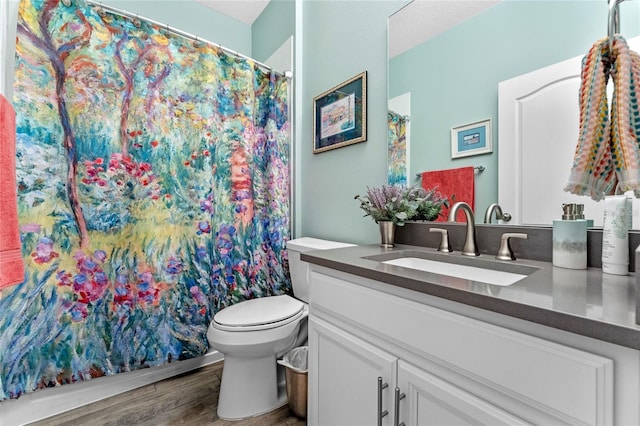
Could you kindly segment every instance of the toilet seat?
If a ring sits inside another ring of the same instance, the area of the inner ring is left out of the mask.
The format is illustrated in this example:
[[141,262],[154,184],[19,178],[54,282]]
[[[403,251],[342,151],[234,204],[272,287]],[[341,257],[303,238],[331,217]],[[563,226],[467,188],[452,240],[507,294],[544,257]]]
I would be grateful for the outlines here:
[[215,328],[220,330],[241,332],[262,330],[274,328],[282,326],[297,320],[304,314],[304,303],[296,299],[286,295],[280,295],[253,299],[241,302],[228,307],[216,313],[211,324]]

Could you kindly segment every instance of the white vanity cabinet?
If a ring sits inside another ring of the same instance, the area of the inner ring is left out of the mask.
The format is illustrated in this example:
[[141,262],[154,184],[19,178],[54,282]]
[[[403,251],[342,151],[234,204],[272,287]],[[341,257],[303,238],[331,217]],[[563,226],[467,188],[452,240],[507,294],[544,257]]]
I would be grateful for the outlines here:
[[[391,294],[387,284],[313,265],[311,274],[309,336],[309,425],[439,425],[484,424],[488,425],[545,424],[638,424],[638,351],[625,348],[598,351],[563,344],[441,308],[433,297],[406,290],[404,294]],[[596,341],[593,348],[619,347]],[[614,389],[622,397],[614,403]],[[386,387],[380,389],[379,376]],[[623,380],[625,375],[633,375],[627,380]]]
[[[376,425],[383,410],[389,410],[393,402],[391,391],[396,385],[397,357],[354,336],[320,319],[309,318],[309,346],[314,348],[309,360],[315,367],[309,369],[313,377],[316,403],[309,406],[309,423],[326,426],[363,425]],[[382,398],[378,409],[378,386]],[[387,415],[384,424],[391,424]],[[385,383],[387,388],[382,388]]]
[[309,424],[342,426],[349,425],[396,425],[396,400],[399,408],[397,423],[422,425],[458,425],[473,424],[510,425],[527,424],[520,420],[457,387],[370,344],[353,335],[318,318],[311,318],[310,323],[310,346],[314,348],[312,366],[315,404],[310,405]]

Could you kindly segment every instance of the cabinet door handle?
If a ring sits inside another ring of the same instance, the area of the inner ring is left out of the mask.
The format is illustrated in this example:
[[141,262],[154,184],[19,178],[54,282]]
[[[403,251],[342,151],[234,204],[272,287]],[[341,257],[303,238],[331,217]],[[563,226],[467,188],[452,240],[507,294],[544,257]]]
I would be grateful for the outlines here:
[[382,406],[382,391],[388,387],[388,383],[383,383],[383,381],[382,377],[378,377],[378,406],[377,415],[378,423],[377,421],[378,426],[382,426],[382,418],[389,414],[387,410],[383,411]]
[[394,426],[405,426],[404,422],[402,423],[399,422],[400,402],[400,401],[406,397],[406,393],[400,393],[400,390],[397,386],[395,389],[395,403],[394,422]]

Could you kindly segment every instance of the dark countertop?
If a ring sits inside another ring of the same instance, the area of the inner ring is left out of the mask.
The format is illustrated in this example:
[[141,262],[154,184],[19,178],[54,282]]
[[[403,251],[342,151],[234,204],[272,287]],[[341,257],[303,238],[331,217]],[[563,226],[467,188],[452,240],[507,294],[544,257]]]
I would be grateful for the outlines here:
[[[382,248],[378,245],[367,245],[302,253],[301,259],[310,263],[456,302],[631,348],[640,351],[640,326],[635,323],[635,275],[621,276],[603,274],[601,269],[574,270],[555,267],[549,262],[520,259],[512,262],[495,260],[494,256],[482,255],[476,258],[463,256],[458,252],[449,254],[440,253],[432,248],[397,244],[393,249]],[[425,257],[436,260],[444,256],[448,262],[470,265],[486,264],[497,270],[527,269],[536,271],[511,286],[504,287],[386,264],[379,261],[398,257],[408,249],[413,257]],[[366,258],[374,256],[377,260]]]

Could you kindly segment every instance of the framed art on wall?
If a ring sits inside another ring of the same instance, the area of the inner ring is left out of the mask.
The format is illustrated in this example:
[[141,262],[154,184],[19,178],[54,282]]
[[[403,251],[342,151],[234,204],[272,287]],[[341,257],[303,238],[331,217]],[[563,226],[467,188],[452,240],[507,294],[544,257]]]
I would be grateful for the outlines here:
[[313,154],[318,153],[365,141],[367,137],[367,73],[365,71],[314,98],[314,139]]
[[488,153],[492,153],[492,125],[491,119],[484,120],[457,127],[451,128],[451,158],[457,158],[464,157]]

